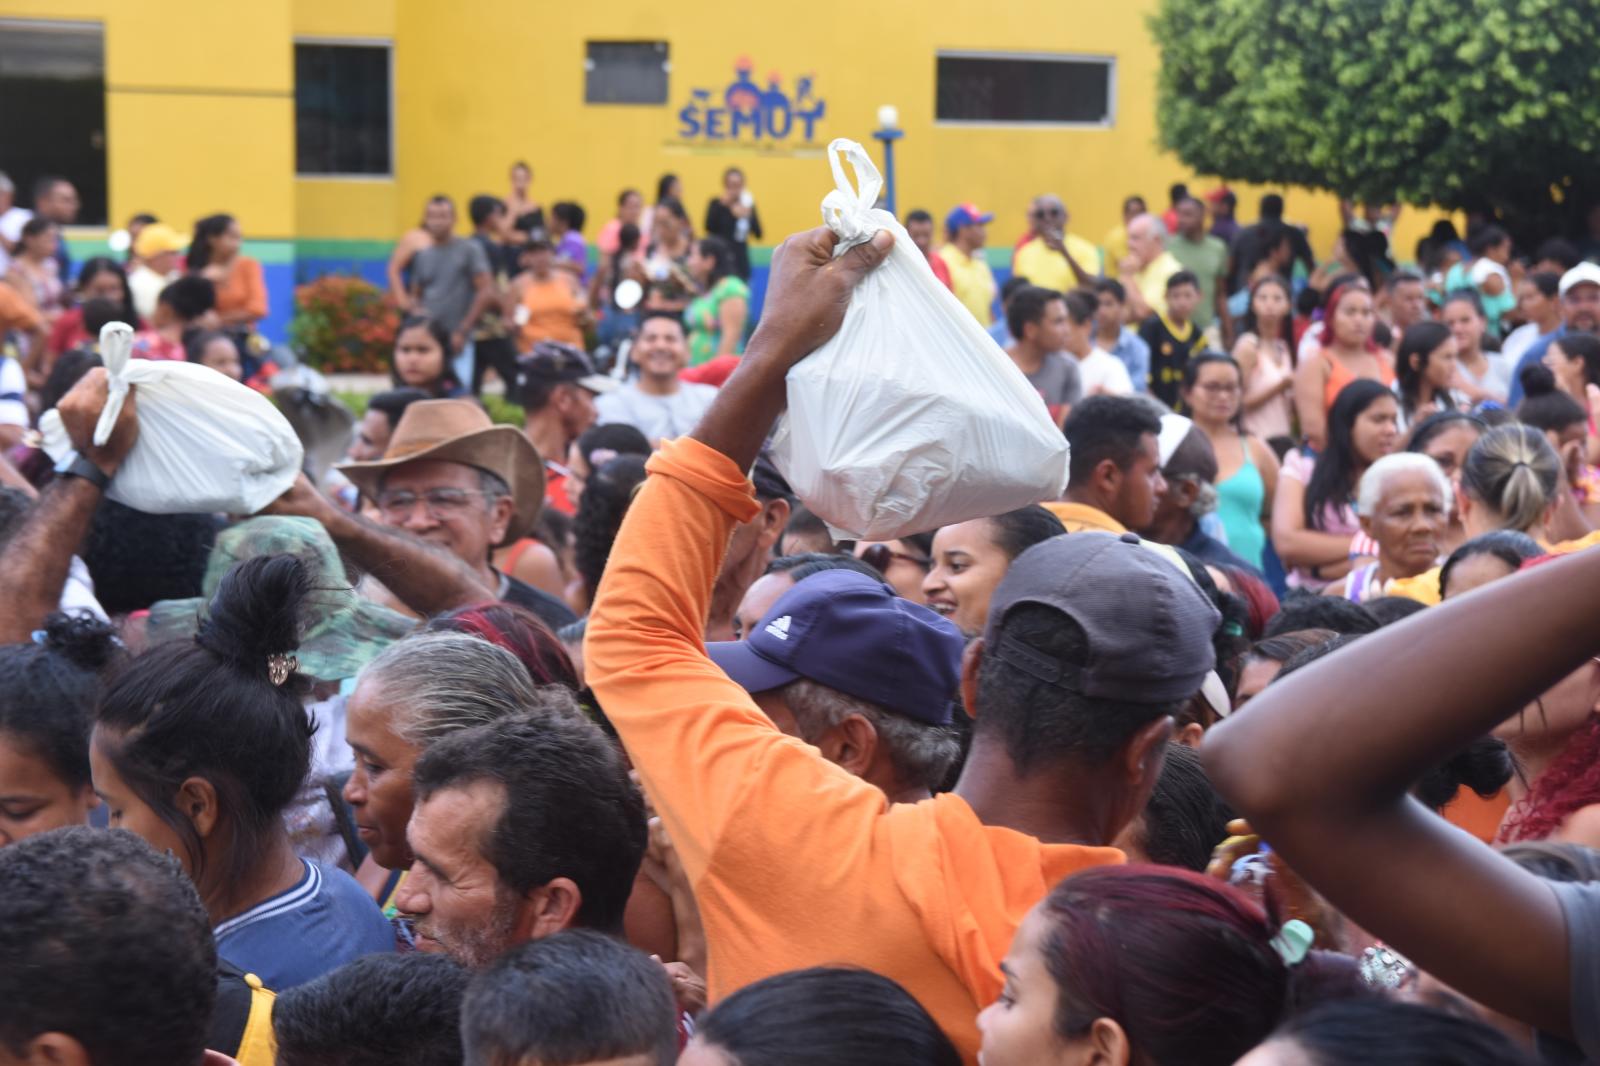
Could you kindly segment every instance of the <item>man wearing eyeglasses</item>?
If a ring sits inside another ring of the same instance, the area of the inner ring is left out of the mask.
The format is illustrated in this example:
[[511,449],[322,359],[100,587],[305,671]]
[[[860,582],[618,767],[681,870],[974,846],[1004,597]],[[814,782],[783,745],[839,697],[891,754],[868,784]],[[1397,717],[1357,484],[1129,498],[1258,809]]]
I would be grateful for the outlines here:
[[1043,194],[1034,199],[1028,212],[1029,234],[1018,246],[1013,257],[1012,274],[1027,277],[1032,284],[1065,293],[1078,286],[1092,286],[1102,273],[1100,251],[1093,243],[1068,232],[1069,215],[1062,199],[1052,194]]
[[527,536],[537,521],[544,496],[543,461],[525,433],[513,427],[494,424],[480,406],[464,400],[437,400],[413,402],[401,417],[382,459],[340,465],[338,469],[376,504],[379,522],[443,548],[471,567],[481,583],[499,599],[528,609],[554,628],[576,621],[576,616],[558,599],[492,567],[492,551]]

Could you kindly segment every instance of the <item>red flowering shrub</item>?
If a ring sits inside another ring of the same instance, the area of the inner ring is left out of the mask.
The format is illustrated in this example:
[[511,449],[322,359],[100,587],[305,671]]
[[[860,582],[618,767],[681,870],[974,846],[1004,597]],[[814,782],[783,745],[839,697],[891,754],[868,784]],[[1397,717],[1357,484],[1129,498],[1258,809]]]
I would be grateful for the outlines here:
[[296,313],[290,325],[290,341],[305,363],[327,373],[388,373],[400,316],[397,308],[381,290],[359,276],[327,275],[296,288]]

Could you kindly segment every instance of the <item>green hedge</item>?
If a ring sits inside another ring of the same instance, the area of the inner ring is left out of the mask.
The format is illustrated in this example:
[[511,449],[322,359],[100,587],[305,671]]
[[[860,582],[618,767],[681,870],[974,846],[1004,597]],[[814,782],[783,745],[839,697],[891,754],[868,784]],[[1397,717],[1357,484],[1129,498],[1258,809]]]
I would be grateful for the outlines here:
[[[487,394],[480,398],[494,423],[511,425],[521,428],[524,422],[524,412],[520,406],[505,400],[502,396]],[[346,406],[358,420],[364,415],[370,394],[362,392],[344,391],[334,391],[333,396]]]

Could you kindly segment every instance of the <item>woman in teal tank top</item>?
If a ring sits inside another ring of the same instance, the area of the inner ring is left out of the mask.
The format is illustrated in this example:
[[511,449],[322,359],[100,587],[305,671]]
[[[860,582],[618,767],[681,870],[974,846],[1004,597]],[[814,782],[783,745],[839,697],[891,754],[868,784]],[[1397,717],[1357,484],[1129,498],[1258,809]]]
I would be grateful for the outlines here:
[[1195,423],[1212,442],[1218,465],[1216,487],[1219,500],[1217,513],[1227,537],[1228,548],[1260,570],[1267,541],[1266,523],[1278,477],[1278,462],[1270,447],[1241,428],[1238,420],[1242,405],[1243,378],[1238,364],[1230,357],[1212,352],[1193,356],[1184,370],[1183,400]]

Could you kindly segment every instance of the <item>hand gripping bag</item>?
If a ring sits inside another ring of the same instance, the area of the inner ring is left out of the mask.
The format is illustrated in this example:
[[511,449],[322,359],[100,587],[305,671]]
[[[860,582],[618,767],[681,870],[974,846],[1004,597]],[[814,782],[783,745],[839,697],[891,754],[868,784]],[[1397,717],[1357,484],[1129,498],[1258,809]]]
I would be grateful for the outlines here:
[[[878,170],[858,143],[843,138],[830,143],[828,155],[837,187],[821,202],[824,220],[840,239],[835,255],[868,241],[882,227],[892,231],[896,240],[885,262],[865,277],[855,290],[838,334],[787,373],[788,410],[773,438],[770,454],[799,497],[843,539],[886,540],[1061,497],[1068,477],[1068,446],[1037,391],[954,295],[939,282],[903,227],[888,212],[873,208],[882,184]],[[848,157],[860,189],[851,189],[839,153]]]
[[[137,386],[138,438],[108,487],[108,498],[147,513],[255,513],[289,489],[300,470],[304,449],[287,420],[268,398],[208,367],[184,362],[130,359],[133,335],[127,324],[110,323],[101,331],[100,351],[108,373],[109,395],[93,435],[97,447],[107,441],[131,386]],[[52,409],[41,418],[44,450],[57,461],[73,447],[57,412]]]

